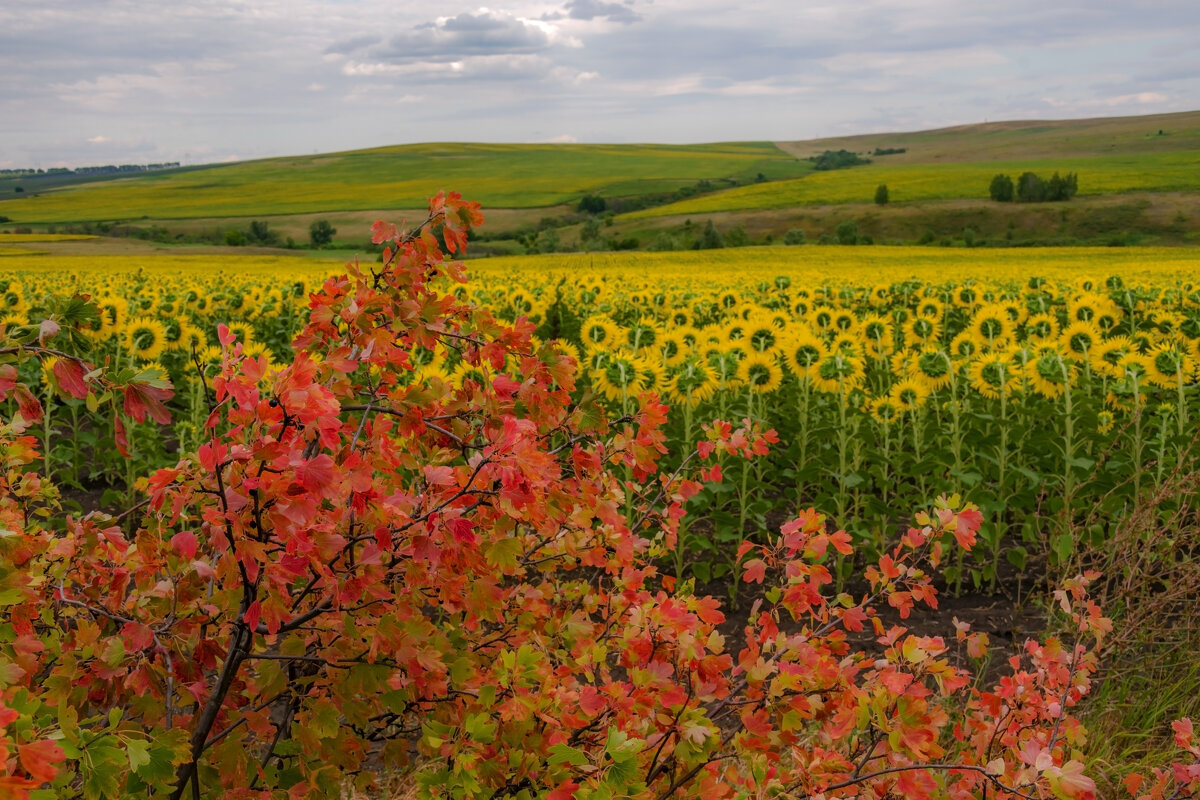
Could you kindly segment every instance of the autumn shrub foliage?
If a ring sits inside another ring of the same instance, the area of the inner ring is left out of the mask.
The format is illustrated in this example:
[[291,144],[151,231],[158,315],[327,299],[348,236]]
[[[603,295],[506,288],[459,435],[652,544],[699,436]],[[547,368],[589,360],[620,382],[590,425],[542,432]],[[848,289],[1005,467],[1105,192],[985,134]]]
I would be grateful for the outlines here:
[[[0,523],[0,797],[305,798],[372,790],[383,772],[407,770],[425,795],[437,797],[608,798],[729,797],[1088,798],[1095,788],[1083,770],[1086,737],[1070,710],[1086,695],[1109,623],[1087,596],[1088,576],[1071,581],[1056,594],[1072,635],[1028,643],[996,686],[984,689],[968,668],[987,651],[986,636],[962,628],[953,642],[909,633],[906,620],[937,603],[930,572],[951,548],[971,548],[982,517],[972,505],[944,497],[864,572],[857,594],[833,592],[830,564],[851,554],[850,538],[813,510],[803,511],[768,540],[743,544],[742,580],[764,585],[736,653],[725,648],[720,604],[661,574],[655,564],[672,551],[686,502],[726,464],[763,455],[776,438],[750,421],[713,423],[676,470],[663,469],[665,407],[648,393],[629,416],[610,420],[596,400],[575,390],[573,358],[532,340],[528,321],[505,324],[454,294],[466,271],[452,260],[481,219],[478,206],[454,195],[434,197],[427,220],[408,232],[377,222],[373,239],[387,246],[382,264],[353,264],[314,293],[292,364],[274,373],[222,328],[223,367],[206,388],[209,409],[203,446],[149,477],[143,503],[120,515],[59,516],[55,488],[39,477],[34,425],[43,412],[26,381],[51,356],[55,390],[90,400],[99,418],[166,421],[169,388],[147,376],[114,373],[65,347],[88,312],[84,297],[48,321],[4,334],[0,390],[16,407],[0,431],[4,467]],[[1160,775],[1129,778],[1130,793],[1146,797],[1192,796],[1200,782],[1190,722],[1175,727],[1186,759]],[[474,371],[458,388],[414,370],[416,352],[456,350]]]

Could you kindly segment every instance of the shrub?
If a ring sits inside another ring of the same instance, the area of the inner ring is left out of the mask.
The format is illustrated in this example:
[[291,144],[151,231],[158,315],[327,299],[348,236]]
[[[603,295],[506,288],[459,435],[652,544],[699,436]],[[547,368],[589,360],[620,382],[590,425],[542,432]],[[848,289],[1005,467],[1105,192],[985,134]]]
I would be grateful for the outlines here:
[[[1108,624],[1086,594],[1090,576],[1069,581],[1055,597],[1070,619],[1072,638],[1029,643],[997,688],[978,689],[942,639],[912,634],[902,625],[917,607],[937,604],[929,573],[953,547],[971,548],[983,517],[957,498],[943,498],[865,571],[860,596],[830,593],[832,559],[851,555],[850,536],[804,509],[766,543],[743,543],[737,555],[742,582],[771,585],[738,653],[725,653],[719,603],[659,575],[655,562],[675,550],[684,504],[729,463],[759,457],[777,440],[772,431],[715,421],[674,473],[660,472],[666,408],[650,393],[613,421],[587,396],[575,397],[575,363],[552,344],[535,345],[525,317],[507,325],[458,299],[445,279],[465,282],[463,265],[449,261],[481,218],[477,205],[438,194],[424,223],[410,233],[376,222],[372,242],[385,247],[382,265],[353,263],[314,293],[293,361],[275,374],[221,326],[222,368],[211,384],[205,444],[148,478],[146,501],[117,518],[96,512],[49,529],[58,493],[30,469],[39,457],[27,429],[43,410],[12,364],[0,365],[0,391],[20,408],[0,437],[7,470],[0,475],[0,574],[8,624],[0,641],[0,744],[5,795],[21,799],[40,787],[55,797],[333,797],[373,787],[372,762],[402,767],[418,752],[417,781],[426,794],[478,797],[629,797],[834,796],[853,787],[859,796],[1089,798],[1094,793],[1077,754],[1085,735],[1070,711],[1087,693]],[[170,389],[143,377],[109,373],[45,342],[72,348],[96,306],[74,297],[29,333],[6,334],[4,352],[36,360],[54,355],[49,388],[81,399],[98,394],[123,399],[115,421],[120,446],[125,416],[166,422]],[[471,376],[457,388],[412,367],[417,348],[463,359]],[[1151,797],[1196,789],[1200,777],[1181,764]],[[957,647],[976,659],[986,653],[986,637],[959,626]],[[1176,741],[1197,757],[1189,723],[1179,722]],[[875,606],[894,608],[902,624],[885,625]],[[852,647],[850,637],[876,640],[872,653]]]
[[877,188],[874,197],[875,204],[880,205],[886,205],[889,201],[889,191],[886,184],[880,184]]
[[802,245],[806,243],[805,235],[802,229],[796,228],[790,228],[785,234],[783,241],[785,245]]
[[992,200],[999,202],[1011,202],[1014,198],[1014,185],[1012,179],[1008,175],[1002,174],[997,174],[992,180],[989,189],[989,193]]

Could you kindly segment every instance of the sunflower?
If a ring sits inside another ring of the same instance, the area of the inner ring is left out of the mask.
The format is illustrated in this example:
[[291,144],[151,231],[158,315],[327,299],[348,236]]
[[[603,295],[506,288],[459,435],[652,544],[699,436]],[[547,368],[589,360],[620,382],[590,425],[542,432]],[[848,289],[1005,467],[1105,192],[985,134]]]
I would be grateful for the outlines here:
[[886,307],[892,303],[892,293],[890,285],[878,284],[868,291],[867,296],[867,300],[870,305],[876,307]]
[[757,317],[748,322],[746,330],[746,338],[752,350],[758,353],[767,353],[775,351],[780,345],[783,337],[783,332],[773,322],[770,318]]
[[761,352],[752,352],[746,358],[739,362],[737,369],[737,376],[740,381],[748,385],[753,392],[761,394],[772,392],[781,385],[783,373],[775,357],[770,354]]
[[1108,410],[1102,410],[1097,415],[1097,433],[1103,435],[1110,433],[1114,427],[1115,423],[1115,418],[1112,412]]
[[624,330],[624,342],[632,351],[637,352],[653,348],[658,337],[658,333],[655,327],[640,320]]
[[581,327],[581,339],[585,347],[589,350],[611,350],[617,346],[621,332],[619,327],[610,317],[603,315],[597,315],[587,318]]
[[166,328],[162,322],[155,318],[149,317],[139,317],[128,321],[123,330],[124,347],[138,360],[143,362],[154,361],[162,354],[166,347],[168,336]]
[[812,309],[807,316],[807,320],[812,330],[822,334],[832,327],[834,318],[835,310],[828,306],[819,306]]
[[853,312],[847,309],[843,309],[836,312],[833,316],[831,327],[839,334],[853,334],[858,327],[858,321]]
[[998,304],[989,304],[980,308],[975,314],[970,323],[971,328],[980,340],[992,342],[1008,338],[1014,334],[1015,326],[1006,307]]
[[932,344],[937,341],[941,331],[940,324],[936,318],[918,315],[911,318],[904,328],[907,339],[911,339],[916,345]]
[[927,387],[922,383],[910,378],[904,378],[894,383],[888,395],[903,411],[915,411],[924,405],[930,393]]
[[949,352],[952,358],[969,359],[982,353],[986,349],[988,350],[993,349],[981,346],[980,342],[976,339],[974,333],[969,330],[965,330],[960,333],[952,340],[949,348]]
[[1010,354],[999,352],[994,352],[981,355],[970,363],[967,374],[972,387],[982,395],[989,398],[998,399],[1003,394],[1011,394],[1015,387],[1014,378],[1020,369],[1013,363]]
[[820,360],[811,374],[811,379],[815,388],[819,391],[829,394],[845,394],[861,385],[865,378],[865,369],[861,358],[837,352],[828,352]]
[[868,405],[869,412],[876,421],[883,425],[890,425],[900,420],[905,410],[897,400],[889,395],[871,399]]
[[687,360],[671,369],[666,391],[667,397],[674,402],[695,405],[708,399],[717,391],[718,382],[712,366],[705,361],[695,357],[689,357]]
[[954,365],[948,353],[935,347],[925,347],[920,351],[911,355],[907,360],[907,371],[906,376],[919,382],[926,386],[930,392],[934,392],[950,384],[954,376]]
[[1112,378],[1119,379],[1124,378],[1124,371],[1121,366],[1121,360],[1125,354],[1138,351],[1131,338],[1124,336],[1116,336],[1101,341],[1091,352],[1090,361],[1093,371]]
[[787,363],[793,374],[802,379],[812,379],[819,361],[829,352],[822,341],[810,332],[802,331],[793,335],[788,343],[784,347]]
[[1046,313],[1033,314],[1026,320],[1024,325],[1025,339],[1036,344],[1056,339],[1060,331],[1058,321],[1052,314]]
[[944,304],[937,298],[927,296],[919,300],[914,309],[915,316],[921,316],[928,317],[935,320],[941,320],[945,312]]
[[1100,330],[1093,323],[1078,321],[1067,326],[1060,335],[1060,339],[1066,352],[1080,362],[1087,363],[1091,352],[1102,342],[1102,336]]
[[895,350],[894,331],[893,325],[886,317],[874,315],[863,319],[859,328],[859,333],[865,344],[865,348],[868,353],[876,358],[889,356]]
[[691,313],[685,306],[675,306],[667,315],[667,321],[675,328],[690,326],[693,324],[693,318]]
[[1155,386],[1165,389],[1177,388],[1181,382],[1190,382],[1195,368],[1189,353],[1176,342],[1166,341],[1152,348],[1147,355],[1148,363],[1147,379]]
[[682,362],[693,350],[678,328],[667,333],[659,338],[655,352],[661,359],[664,365],[671,366]]
[[1062,395],[1075,378],[1076,370],[1075,366],[1059,352],[1052,349],[1047,349],[1034,355],[1025,365],[1025,374],[1034,391],[1048,399],[1055,399]]
[[641,391],[652,391],[662,394],[666,387],[666,375],[663,364],[657,359],[643,355],[635,358],[634,363],[641,385]]
[[592,374],[596,388],[612,401],[621,401],[640,393],[642,376],[638,369],[639,365],[636,360],[624,354],[613,354],[606,361],[602,368]]

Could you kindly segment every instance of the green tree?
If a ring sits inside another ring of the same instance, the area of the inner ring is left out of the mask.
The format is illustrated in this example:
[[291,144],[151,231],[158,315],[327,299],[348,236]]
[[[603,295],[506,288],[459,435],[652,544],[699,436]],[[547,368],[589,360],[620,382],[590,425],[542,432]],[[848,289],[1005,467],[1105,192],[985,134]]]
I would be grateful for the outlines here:
[[310,226],[310,242],[314,248],[321,248],[327,246],[332,243],[333,238],[337,231],[327,220],[323,219],[312,222]]
[[990,196],[993,201],[1002,202],[1011,202],[1014,198],[1014,185],[1010,176],[1003,174],[996,174],[992,180],[989,189]]
[[251,242],[267,245],[273,245],[279,242],[279,234],[270,230],[268,221],[253,220],[250,225],[247,237]]
[[711,220],[706,221],[699,243],[699,249],[714,249],[723,248],[725,245],[724,239]]
[[846,220],[838,225],[836,229],[836,237],[839,244],[846,245],[855,245],[858,241],[858,230],[857,223],[852,220]]
[[578,204],[577,209],[579,213],[598,214],[603,213],[607,208],[606,200],[602,196],[591,194],[582,197]]
[[889,191],[886,184],[880,184],[875,191],[874,202],[879,205],[886,205],[889,201]]
[[1044,202],[1047,197],[1047,188],[1045,182],[1038,176],[1031,172],[1025,172],[1019,177],[1016,188],[1016,201],[1025,203],[1034,202]]
[[805,235],[802,229],[796,228],[792,228],[787,231],[783,239],[784,245],[801,245],[806,244]]

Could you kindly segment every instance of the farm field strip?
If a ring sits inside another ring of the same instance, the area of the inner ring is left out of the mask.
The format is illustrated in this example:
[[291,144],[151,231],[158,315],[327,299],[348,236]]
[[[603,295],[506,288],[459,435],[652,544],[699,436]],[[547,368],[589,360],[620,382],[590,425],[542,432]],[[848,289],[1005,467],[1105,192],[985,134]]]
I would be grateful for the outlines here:
[[1078,174],[1080,196],[1140,191],[1200,191],[1200,151],[1183,152],[1079,158],[962,163],[888,164],[885,156],[868,165],[813,173],[802,178],[732,188],[724,191],[624,215],[623,219],[634,219],[740,210],[768,209],[794,206],[871,203],[878,184],[888,185],[891,202],[945,200],[963,198],[987,199],[990,180],[1002,172],[1016,180],[1021,173],[1031,171],[1048,178],[1053,172]]

